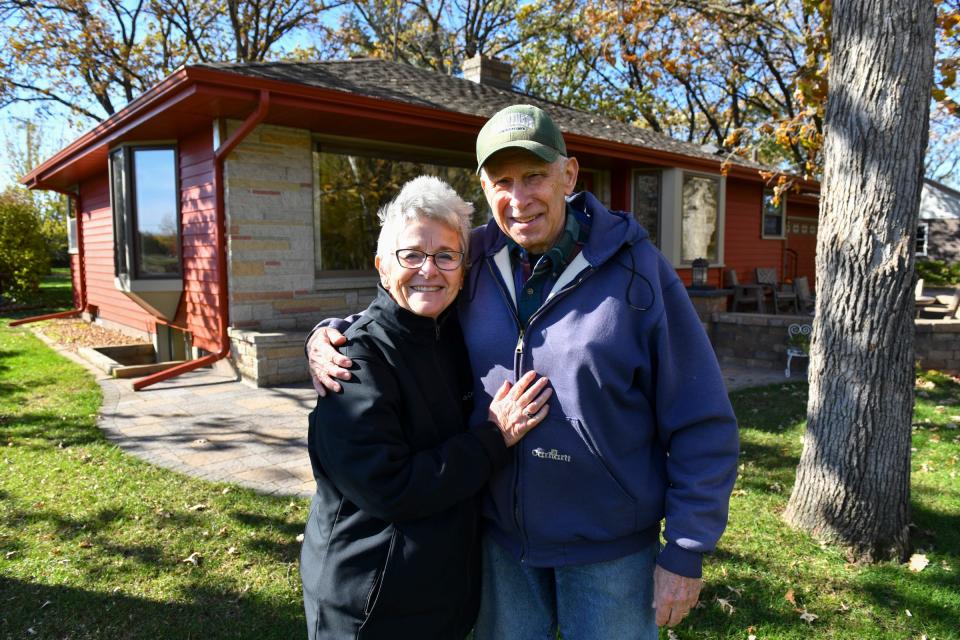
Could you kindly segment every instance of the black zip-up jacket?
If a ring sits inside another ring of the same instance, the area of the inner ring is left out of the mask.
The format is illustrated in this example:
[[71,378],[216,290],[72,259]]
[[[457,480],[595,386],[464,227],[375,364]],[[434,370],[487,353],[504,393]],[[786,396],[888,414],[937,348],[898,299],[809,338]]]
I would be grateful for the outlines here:
[[347,331],[348,344],[340,351],[353,360],[352,379],[342,383],[343,391],[320,399],[309,420],[309,452],[317,484],[300,557],[309,636],[313,639],[376,638],[462,639],[473,625],[479,603],[479,543],[477,494],[494,470],[506,464],[509,455],[497,427],[490,422],[468,431],[466,421],[471,409],[472,379],[454,304],[436,321],[401,308],[382,288],[362,318]]

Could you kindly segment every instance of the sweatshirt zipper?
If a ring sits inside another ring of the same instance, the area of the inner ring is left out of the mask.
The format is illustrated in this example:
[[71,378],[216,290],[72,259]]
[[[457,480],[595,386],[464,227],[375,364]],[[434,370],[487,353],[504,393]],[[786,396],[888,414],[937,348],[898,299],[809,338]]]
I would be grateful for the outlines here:
[[[511,300],[508,292],[491,260],[488,258],[485,262],[493,280],[499,289],[514,319],[518,332],[518,339],[514,356],[514,366],[515,380],[520,378],[519,372],[522,358],[524,331],[519,319],[519,315],[515,309],[515,302]],[[520,534],[521,549],[520,558],[521,563],[525,562],[526,550],[526,536],[522,522],[519,494],[519,482],[520,468],[523,458],[520,453],[523,449],[524,443],[522,439],[514,448],[512,452],[515,461],[513,483],[513,514],[514,524]]]
[[[518,331],[518,340],[515,348],[514,361],[515,381],[521,377],[523,360],[525,331],[519,320],[519,316],[515,309],[515,301],[510,300],[509,292],[507,291],[489,257],[486,262],[493,278],[501,292],[514,318]],[[514,523],[520,533],[521,549],[520,560],[521,564],[526,563],[527,547],[527,535],[523,524],[519,486],[520,473],[523,457],[518,452],[523,450],[525,440],[521,440],[517,445],[514,454],[516,464],[513,482],[514,507],[513,511]],[[583,275],[576,278],[567,286],[547,301],[532,314],[527,324],[527,328],[531,327],[532,321],[555,304],[558,299],[577,287],[596,270],[590,267]]]

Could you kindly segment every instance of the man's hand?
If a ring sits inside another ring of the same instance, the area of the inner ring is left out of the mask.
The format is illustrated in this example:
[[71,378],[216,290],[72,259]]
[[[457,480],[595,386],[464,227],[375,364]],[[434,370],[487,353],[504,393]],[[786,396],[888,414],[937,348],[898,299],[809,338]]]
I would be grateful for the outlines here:
[[340,354],[336,347],[341,346],[346,343],[346,338],[338,331],[329,327],[319,328],[310,338],[307,347],[310,373],[313,385],[319,396],[324,397],[328,390],[332,392],[338,392],[342,389],[337,379],[348,380],[353,376],[347,369],[353,364],[350,359]]
[[656,610],[656,625],[672,627],[679,624],[697,602],[702,585],[702,579],[684,577],[673,573],[657,565],[654,574],[654,600],[653,605]]

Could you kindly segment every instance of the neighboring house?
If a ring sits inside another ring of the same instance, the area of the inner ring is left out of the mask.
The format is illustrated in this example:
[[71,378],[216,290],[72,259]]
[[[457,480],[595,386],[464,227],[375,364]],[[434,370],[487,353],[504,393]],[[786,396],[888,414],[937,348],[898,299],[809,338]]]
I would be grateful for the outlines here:
[[710,261],[709,282],[720,285],[723,269],[736,268],[742,281],[750,281],[755,267],[776,267],[787,278],[805,274],[812,280],[817,212],[816,183],[802,183],[805,193],[774,207],[756,164],[734,157],[722,170],[723,158],[703,147],[511,91],[507,65],[475,58],[466,73],[473,81],[383,60],[302,63],[216,64],[183,67],[24,177],[29,188],[60,191],[74,197],[72,267],[77,305],[89,319],[153,340],[162,359],[195,358],[206,364],[230,353],[244,376],[260,385],[306,378],[302,346],[304,334],[318,319],[361,310],[374,295],[377,279],[373,269],[378,207],[396,193],[402,182],[421,173],[438,173],[477,206],[476,222],[485,221],[488,212],[475,173],[474,139],[486,118],[509,104],[529,102],[547,109],[564,132],[570,153],[581,161],[581,185],[613,208],[633,211],[687,283],[691,261],[702,256]]
[[922,188],[916,240],[916,253],[918,257],[941,260],[952,263],[960,261],[960,192],[932,180],[925,179]]

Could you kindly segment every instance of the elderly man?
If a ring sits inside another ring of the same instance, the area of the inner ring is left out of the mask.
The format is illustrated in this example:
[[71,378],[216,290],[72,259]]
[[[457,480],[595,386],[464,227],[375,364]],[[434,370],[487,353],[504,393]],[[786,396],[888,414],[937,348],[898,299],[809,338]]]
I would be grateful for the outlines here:
[[[658,625],[676,626],[696,603],[701,586],[702,555],[713,550],[726,524],[729,497],[736,475],[738,448],[737,426],[714,353],[677,274],[631,215],[608,210],[588,192],[572,195],[578,174],[578,160],[567,156],[563,135],[545,112],[530,105],[515,105],[498,112],[481,128],[476,145],[481,184],[494,219],[471,234],[470,267],[458,305],[473,372],[478,420],[499,387],[533,370],[551,379],[550,416],[512,451],[512,463],[491,478],[483,503],[483,594],[474,636],[479,640],[555,638],[558,627],[565,639],[656,639]],[[311,369],[318,391],[339,389],[336,378],[347,379],[349,361],[331,350],[340,334],[331,328],[315,333],[309,343]]]

